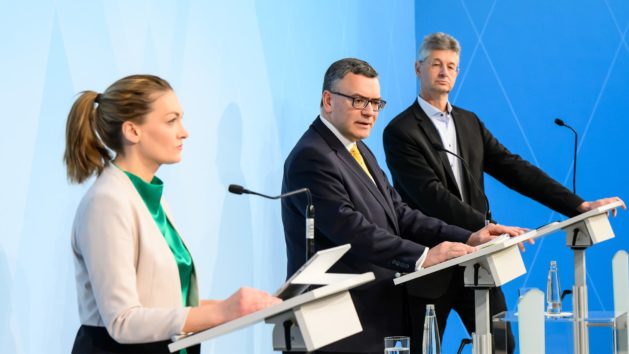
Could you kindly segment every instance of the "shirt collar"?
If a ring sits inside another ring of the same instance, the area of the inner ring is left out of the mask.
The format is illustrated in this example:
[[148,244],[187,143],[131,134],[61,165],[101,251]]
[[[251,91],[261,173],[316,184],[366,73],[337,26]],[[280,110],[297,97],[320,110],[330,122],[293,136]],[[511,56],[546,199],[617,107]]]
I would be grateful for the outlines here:
[[150,183],[148,183],[138,176],[119,167],[119,166],[112,162],[112,164],[127,175],[152,215],[158,213],[161,206],[161,199],[163,191],[163,181],[156,176],[154,176]]
[[430,118],[434,118],[442,120],[446,120],[448,115],[450,117],[452,110],[452,105],[447,101],[446,109],[447,115],[441,115],[444,113],[426,101],[419,95],[417,99],[418,103],[422,109]]
[[357,143],[351,141],[342,135],[334,125],[321,115],[319,117],[322,122],[326,125],[339,140],[348,151]]

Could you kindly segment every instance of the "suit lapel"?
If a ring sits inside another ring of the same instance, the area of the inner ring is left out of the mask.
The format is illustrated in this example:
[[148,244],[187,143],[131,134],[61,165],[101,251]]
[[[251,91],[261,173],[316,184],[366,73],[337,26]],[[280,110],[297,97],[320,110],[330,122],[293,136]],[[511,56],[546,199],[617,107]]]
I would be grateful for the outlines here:
[[[458,150],[459,154],[464,161],[469,161],[470,151],[471,145],[470,147],[469,139],[467,138],[470,134],[469,130],[470,128],[465,120],[459,113],[457,109],[453,107],[451,114],[455,125],[456,134]],[[466,193],[464,200],[468,201],[472,200],[471,197],[475,191],[471,191],[472,182],[469,175],[473,171],[463,171],[466,173],[463,173],[466,183],[465,189]],[[465,169],[462,165],[461,167]]]
[[367,146],[362,141],[357,144],[359,150],[365,161],[365,163],[374,179],[373,183],[370,179],[370,186],[375,186],[374,195],[382,205],[388,218],[394,227],[396,233],[399,233],[399,229],[394,205],[388,190],[388,182],[385,176],[382,175],[380,168],[375,158]]
[[[437,129],[423,110],[416,100],[412,106],[412,110],[420,128],[428,139],[432,147],[435,148],[435,153],[438,155],[444,170],[452,185],[456,185],[456,181],[448,158],[447,153],[438,151],[437,152],[436,147],[443,148],[443,143]],[[457,194],[459,194],[457,187]]]
[[[480,193],[484,188],[482,183],[483,179],[483,175],[482,160],[479,161],[479,155],[472,149],[478,149],[477,142],[480,137],[474,139],[478,134],[478,130],[477,121],[468,116],[457,108],[453,107],[452,115],[455,122],[460,155],[467,163],[470,170],[469,173],[465,173],[467,185],[466,192],[468,204],[480,211],[486,209],[484,192]],[[483,151],[479,151],[481,160]],[[484,149],[481,145],[480,149]]]
[[312,126],[323,138],[327,143],[331,149],[335,151],[337,156],[346,169],[350,171],[355,176],[355,180],[359,181],[365,189],[367,189],[382,206],[387,216],[397,230],[397,224],[394,210],[392,206],[392,202],[387,198],[381,190],[383,181],[381,181],[379,167],[364,143],[360,142],[357,145],[374,180],[372,181],[370,177],[366,174],[357,162],[334,134],[317,118]]

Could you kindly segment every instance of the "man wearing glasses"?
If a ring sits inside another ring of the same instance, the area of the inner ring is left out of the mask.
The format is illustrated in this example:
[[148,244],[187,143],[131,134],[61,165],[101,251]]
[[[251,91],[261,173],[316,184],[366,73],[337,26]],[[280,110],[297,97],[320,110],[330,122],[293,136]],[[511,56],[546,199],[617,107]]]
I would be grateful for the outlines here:
[[[426,36],[419,50],[414,69],[420,82],[420,92],[413,104],[390,122],[384,132],[384,146],[388,165],[393,178],[394,186],[408,205],[426,214],[469,230],[476,230],[490,220],[489,206],[484,194],[483,171],[509,187],[564,215],[572,216],[620,199],[608,198],[593,202],[586,202],[522,158],[509,152],[486,128],[480,119],[473,113],[451,105],[447,96],[454,86],[459,70],[460,44],[451,36],[442,32]],[[429,287],[423,286],[416,291],[419,297],[410,296],[411,311],[422,312],[427,303],[434,303],[441,336],[444,330],[449,312],[453,309],[459,314],[468,332],[474,332],[474,294],[472,289],[463,287],[463,267],[435,273]],[[506,310],[505,298],[500,288],[492,288],[490,295],[490,310],[492,315]],[[422,316],[415,316],[413,320],[413,340],[421,342],[422,330]],[[495,348],[505,348],[504,330],[494,333]],[[507,329],[508,351],[513,352],[514,343],[511,331]],[[415,292],[411,284],[408,291]]]
[[[350,243],[353,248],[332,268],[331,272],[352,273],[374,272],[376,280],[350,292],[363,328],[362,332],[323,348],[324,353],[382,353],[384,336],[410,335],[406,293],[403,288],[394,286],[392,280],[396,272],[411,272],[422,266],[427,266],[475,251],[473,247],[501,233],[520,234],[520,229],[493,225],[484,228],[474,233],[427,216],[406,206],[392,187],[369,149],[361,140],[368,137],[380,111],[387,104],[381,97],[377,73],[369,64],[359,59],[347,58],[333,63],[326,72],[323,85],[320,114],[297,143],[285,161],[282,192],[303,188],[310,188],[316,210],[315,247],[319,250]],[[295,196],[282,200],[282,213],[287,249],[287,276],[292,275],[305,261],[305,197]],[[413,348],[419,349],[422,344],[413,342]]]

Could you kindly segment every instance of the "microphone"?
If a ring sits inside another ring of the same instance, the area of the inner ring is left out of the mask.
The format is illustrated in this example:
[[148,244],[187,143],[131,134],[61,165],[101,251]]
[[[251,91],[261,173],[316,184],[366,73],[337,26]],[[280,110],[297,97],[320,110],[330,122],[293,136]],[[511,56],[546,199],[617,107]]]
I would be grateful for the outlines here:
[[558,118],[557,117],[554,121],[555,124],[559,126],[568,128],[569,129],[573,132],[575,136],[574,145],[574,159],[573,180],[573,193],[576,194],[576,183],[577,161],[577,156],[578,138],[578,134],[574,128],[567,124],[562,120]]
[[306,260],[310,259],[315,253],[314,235],[315,227],[314,219],[315,215],[315,209],[312,203],[312,197],[308,188],[303,188],[275,196],[271,196],[245,189],[242,185],[230,184],[228,187],[228,192],[239,195],[246,194],[251,194],[274,200],[281,199],[298,194],[306,193],[308,202],[306,209]]
[[461,156],[434,143],[433,148],[440,152],[444,152],[449,154],[455,157],[461,161],[464,168],[467,174],[470,178],[475,188],[479,191],[485,202],[485,206],[484,219],[485,225],[489,224],[491,218],[491,212],[488,199],[486,195],[480,185],[480,184],[473,175],[467,163]]
[[243,187],[243,186],[232,184],[231,183],[228,187],[228,191],[231,193],[235,194],[240,195],[244,193],[248,194],[250,192]]

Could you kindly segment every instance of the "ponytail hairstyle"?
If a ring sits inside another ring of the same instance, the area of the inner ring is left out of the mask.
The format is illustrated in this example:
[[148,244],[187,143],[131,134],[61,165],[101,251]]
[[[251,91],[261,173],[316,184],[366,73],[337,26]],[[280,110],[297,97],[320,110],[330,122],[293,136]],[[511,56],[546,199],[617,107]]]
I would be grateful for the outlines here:
[[115,155],[123,153],[122,124],[127,121],[131,121],[137,124],[142,124],[146,115],[152,111],[152,104],[156,93],[172,91],[172,88],[168,82],[156,76],[150,75],[132,75],[121,79],[112,84],[104,93],[100,94],[93,91],[83,91],[75,101],[69,113],[66,126],[66,147],[63,159],[67,169],[68,179],[74,183],[81,183],[93,175],[100,175],[107,164]]

